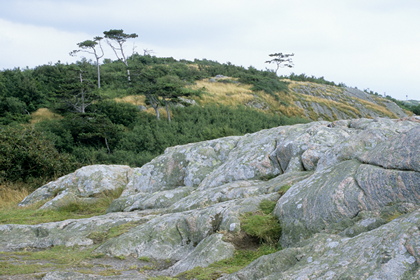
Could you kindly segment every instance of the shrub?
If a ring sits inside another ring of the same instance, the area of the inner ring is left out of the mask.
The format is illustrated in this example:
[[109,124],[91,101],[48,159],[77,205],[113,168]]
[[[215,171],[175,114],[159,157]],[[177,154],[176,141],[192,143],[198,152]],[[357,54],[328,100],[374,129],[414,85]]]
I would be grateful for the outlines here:
[[31,128],[20,126],[10,126],[6,127],[0,127],[0,180],[15,182],[18,181],[28,182],[33,178],[40,178],[51,179],[73,171],[75,164],[72,157],[67,154],[60,154],[55,148],[52,142],[50,141],[40,132]]

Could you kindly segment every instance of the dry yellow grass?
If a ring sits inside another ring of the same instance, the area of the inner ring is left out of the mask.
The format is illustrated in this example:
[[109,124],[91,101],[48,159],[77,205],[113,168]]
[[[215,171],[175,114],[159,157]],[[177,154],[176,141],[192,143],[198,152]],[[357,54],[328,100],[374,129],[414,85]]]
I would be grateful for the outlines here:
[[321,97],[317,97],[309,95],[303,94],[295,94],[300,97],[302,101],[307,102],[312,102],[324,105],[330,108],[336,108],[351,115],[359,116],[361,115],[360,111],[356,108],[346,104],[339,102],[327,99]]
[[16,207],[18,203],[22,201],[25,197],[29,195],[28,189],[11,187],[3,185],[0,185],[0,210],[3,210],[11,208]]
[[120,98],[117,98],[113,99],[117,102],[128,103],[138,106],[142,105],[144,106],[146,105],[145,100],[145,96],[143,95],[131,95]]
[[281,102],[277,101],[272,95],[267,94],[263,92],[260,92],[260,95],[263,100],[268,104],[269,104],[270,110],[273,112],[280,112],[280,113],[289,117],[303,117],[304,115],[304,110],[301,108],[295,105],[292,95],[282,92],[278,92],[277,95],[281,101]]
[[210,82],[208,79],[204,80],[197,81],[195,85],[189,87],[196,90],[204,88],[207,94],[203,94],[200,98],[193,98],[202,105],[213,103],[227,105],[232,106],[239,105],[243,105],[250,101],[254,99],[254,94],[251,89],[251,86],[242,84],[230,83]]
[[386,107],[378,105],[368,101],[362,99],[356,98],[355,98],[359,103],[363,104],[366,108],[370,110],[375,111],[384,115],[390,118],[396,119],[399,117],[393,113],[394,112],[389,111]]
[[62,117],[61,115],[53,113],[49,109],[45,108],[41,108],[31,114],[31,123],[37,123],[46,120],[61,119]]
[[[293,96],[284,92],[277,92],[278,99],[274,98],[274,96],[261,91],[256,92],[251,90],[252,85],[247,84],[211,82],[207,79],[203,80],[197,81],[195,85],[190,88],[195,89],[203,89],[207,92],[200,97],[194,98],[200,105],[213,104],[219,104],[231,106],[242,105],[246,105],[253,101],[266,105],[265,108],[260,110],[266,112],[279,112],[287,116],[297,116],[304,117],[304,110],[295,105]],[[226,79],[235,80],[232,78],[227,77]]]

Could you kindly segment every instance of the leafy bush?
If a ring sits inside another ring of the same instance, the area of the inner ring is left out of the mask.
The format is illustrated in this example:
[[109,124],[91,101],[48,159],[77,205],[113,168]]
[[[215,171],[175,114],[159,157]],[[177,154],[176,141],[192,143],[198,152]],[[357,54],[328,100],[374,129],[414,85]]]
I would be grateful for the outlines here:
[[4,97],[0,99],[0,124],[6,125],[14,123],[23,123],[28,121],[30,117],[27,113],[26,108],[26,104],[19,99],[15,97]]
[[414,114],[419,115],[420,115],[420,105],[416,105],[418,106],[414,106],[411,108]]
[[112,100],[106,100],[93,104],[87,108],[87,112],[92,113],[103,115],[107,117],[113,124],[120,124],[128,127],[133,123],[137,121],[138,117],[139,110],[137,106],[127,103],[118,103]]
[[26,182],[34,177],[48,179],[63,175],[74,169],[74,163],[72,157],[67,154],[61,154],[57,151],[52,142],[47,139],[42,133],[34,129],[21,126],[2,126],[0,130],[0,181],[21,181]]

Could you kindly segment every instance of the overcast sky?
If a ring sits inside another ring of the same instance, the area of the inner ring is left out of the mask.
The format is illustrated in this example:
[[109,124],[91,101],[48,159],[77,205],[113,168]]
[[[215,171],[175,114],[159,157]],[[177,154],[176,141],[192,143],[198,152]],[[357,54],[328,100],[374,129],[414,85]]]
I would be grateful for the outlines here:
[[[400,100],[411,99],[420,100],[420,0],[196,0],[4,0],[0,0],[0,70],[18,67],[33,67],[58,61],[71,63],[77,59],[69,56],[69,52],[77,48],[76,44],[99,35],[110,29],[122,29],[127,33],[135,33],[140,36],[126,44],[130,53],[134,50],[142,55],[144,49],[151,50],[155,56],[191,60],[204,58],[224,63],[229,62],[238,66],[274,69],[272,65],[264,63],[272,52],[293,53],[294,68],[283,68],[277,73],[287,75],[291,73],[321,76],[328,80],[389,95]],[[108,58],[115,59],[111,50],[106,48]],[[87,59],[93,58],[86,54]]]

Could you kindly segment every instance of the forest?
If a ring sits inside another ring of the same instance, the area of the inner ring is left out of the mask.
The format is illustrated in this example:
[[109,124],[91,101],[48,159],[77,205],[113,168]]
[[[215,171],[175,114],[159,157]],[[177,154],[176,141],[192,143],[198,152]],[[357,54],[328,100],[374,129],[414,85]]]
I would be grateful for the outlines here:
[[[264,91],[280,102],[278,92],[288,93],[287,83],[284,79],[332,84],[323,78],[309,77],[303,74],[280,77],[273,71],[240,66],[203,59],[191,61],[134,53],[132,55],[114,60],[107,58],[101,63],[83,58],[72,64],[52,63],[24,69],[7,69],[0,71],[0,185],[17,185],[32,190],[60,176],[70,173],[83,166],[94,164],[123,164],[138,168],[163,152],[166,147],[234,135],[241,135],[276,126],[307,122],[308,120],[295,116],[286,116],[279,113],[269,113],[243,106],[229,106],[221,104],[192,105],[190,98],[199,98],[205,93],[205,89],[194,89],[190,86],[199,80],[220,76],[233,78],[219,82],[252,84],[252,91]],[[129,96],[144,100],[144,106],[118,101]],[[86,46],[79,42],[79,47]]]

